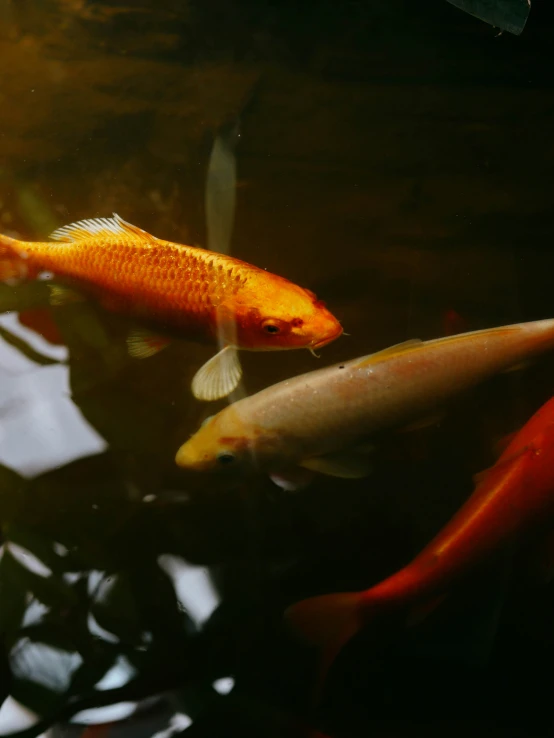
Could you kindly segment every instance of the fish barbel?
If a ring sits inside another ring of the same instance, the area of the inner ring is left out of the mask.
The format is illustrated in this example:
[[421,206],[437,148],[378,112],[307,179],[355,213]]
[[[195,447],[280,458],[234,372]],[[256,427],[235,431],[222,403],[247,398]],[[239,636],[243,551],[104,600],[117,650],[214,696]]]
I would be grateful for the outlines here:
[[[129,354],[139,358],[153,355],[168,345],[171,339],[178,336],[203,341],[219,341],[224,347],[199,370],[193,380],[193,392],[198,399],[214,400],[227,395],[237,386],[242,373],[235,349],[260,351],[300,348],[316,349],[341,336],[342,326],[313,293],[281,277],[232,257],[159,239],[115,215],[111,217],[82,221],[60,228],[51,235],[53,242],[27,242],[0,235],[0,281],[12,278],[31,278],[45,270],[96,298],[105,309],[136,318],[154,329],[133,331],[128,338]],[[53,285],[51,302],[55,305],[80,298],[66,286]]]
[[501,548],[531,536],[541,542],[551,537],[554,524],[554,397],[542,406],[513,438],[494,466],[476,476],[474,493],[437,535],[411,562],[391,576],[362,592],[335,593],[306,599],[287,609],[286,617],[292,628],[307,641],[323,649],[323,671],[320,675],[320,684],[336,655],[361,627],[377,626],[398,614],[400,622],[407,623],[417,611],[429,614],[448,594],[456,583]]
[[430,341],[412,340],[377,353],[291,378],[238,401],[209,419],[177,452],[176,463],[183,468],[203,470],[256,468],[277,475],[284,470],[296,471],[301,467],[339,477],[360,477],[368,474],[368,457],[363,448],[377,431],[405,427],[435,415],[449,399],[493,375],[510,369],[554,347],[554,320],[543,320],[466,333]]

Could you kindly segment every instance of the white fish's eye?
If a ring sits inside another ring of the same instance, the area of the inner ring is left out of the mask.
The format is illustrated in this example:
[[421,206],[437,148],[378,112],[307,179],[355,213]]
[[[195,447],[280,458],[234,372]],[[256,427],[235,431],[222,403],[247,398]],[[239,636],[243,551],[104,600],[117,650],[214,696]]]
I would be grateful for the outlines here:
[[207,423],[213,419],[214,415],[210,415],[212,416],[209,416],[203,420],[200,427],[204,427]]
[[236,459],[235,455],[227,451],[221,452],[217,455],[217,460],[220,465],[228,465],[235,461]]

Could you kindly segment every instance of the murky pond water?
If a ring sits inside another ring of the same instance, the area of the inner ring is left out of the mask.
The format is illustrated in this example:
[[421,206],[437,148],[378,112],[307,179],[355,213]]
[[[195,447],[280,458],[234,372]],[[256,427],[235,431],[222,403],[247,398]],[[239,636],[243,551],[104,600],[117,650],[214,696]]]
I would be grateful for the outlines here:
[[[286,493],[265,474],[226,477],[181,470],[175,462],[176,449],[229,400],[199,402],[191,393],[191,379],[215,348],[183,339],[142,361],[128,355],[129,320],[89,299],[53,306],[48,278],[0,284],[0,630],[2,641],[0,733],[29,729],[20,735],[193,736],[341,736],[548,736],[554,728],[551,715],[554,603],[547,529],[522,545],[495,550],[440,602],[384,629],[363,628],[336,658],[315,707],[311,699],[319,668],[318,652],[295,638],[282,617],[287,606],[315,594],[365,590],[404,566],[423,548],[472,494],[474,475],[496,463],[504,437],[521,428],[554,392],[554,355],[548,353],[517,371],[500,374],[457,396],[432,424],[376,439],[370,476],[350,480],[317,473],[307,488]],[[223,251],[316,292],[348,333],[318,351],[241,352],[243,397],[287,378],[417,338],[427,340],[469,331],[553,317],[553,14],[538,1],[521,36],[503,34],[443,1],[263,3],[235,1],[0,0],[0,233],[27,241],[45,241],[52,230],[83,219],[119,216],[162,239]]]

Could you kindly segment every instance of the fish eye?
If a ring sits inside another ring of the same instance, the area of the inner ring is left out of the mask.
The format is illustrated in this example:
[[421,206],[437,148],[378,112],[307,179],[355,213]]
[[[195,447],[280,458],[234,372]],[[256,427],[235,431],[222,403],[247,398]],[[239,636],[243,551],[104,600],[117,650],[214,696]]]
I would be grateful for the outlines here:
[[262,325],[263,329],[266,333],[274,335],[280,333],[281,329],[279,325],[275,321],[271,320],[265,320]]
[[217,460],[219,464],[223,465],[227,465],[235,461],[236,458],[232,453],[228,452],[223,452],[217,455]]

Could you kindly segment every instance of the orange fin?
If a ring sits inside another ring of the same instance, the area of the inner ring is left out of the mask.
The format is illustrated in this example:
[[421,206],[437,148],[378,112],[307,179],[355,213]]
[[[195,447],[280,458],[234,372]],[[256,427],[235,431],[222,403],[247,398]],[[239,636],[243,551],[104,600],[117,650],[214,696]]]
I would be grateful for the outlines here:
[[113,239],[113,236],[123,236],[136,238],[138,237],[148,242],[152,242],[156,240],[152,235],[141,229],[123,220],[121,217],[114,213],[112,218],[104,218],[90,219],[76,222],[60,228],[56,230],[50,235],[50,239],[68,243],[72,243],[84,240],[88,240],[92,237],[101,237]]
[[494,446],[496,454],[500,455],[507,449],[510,444],[514,439],[519,432],[520,429],[504,436],[498,440]]
[[528,445],[523,447],[507,458],[484,470],[475,474],[472,479],[476,485],[482,482],[493,474],[504,474],[508,467],[512,466],[516,460],[529,451],[530,447]]
[[320,669],[314,692],[314,700],[317,702],[321,696],[326,676],[336,657],[349,640],[359,631],[362,625],[360,610],[360,595],[356,593],[338,593],[306,599],[288,608],[285,613],[285,619],[295,634],[310,645],[319,647],[321,651]]
[[135,358],[147,358],[160,352],[170,344],[171,340],[146,330],[134,330],[129,335],[127,339],[127,347],[129,355]]

